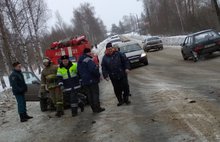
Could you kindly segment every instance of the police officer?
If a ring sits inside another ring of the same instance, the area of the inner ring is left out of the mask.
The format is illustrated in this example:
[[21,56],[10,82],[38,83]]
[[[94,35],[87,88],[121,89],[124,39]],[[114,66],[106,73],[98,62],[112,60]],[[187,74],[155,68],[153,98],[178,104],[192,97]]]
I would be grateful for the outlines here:
[[[57,71],[58,67],[57,66],[52,64],[51,60],[48,58],[44,58],[43,61],[43,65],[46,67],[42,70],[41,79],[41,99],[45,99],[47,95],[46,92],[48,89],[49,93],[49,100],[52,100],[49,105],[52,110],[55,104],[56,107],[56,114],[54,114],[58,117],[61,117],[61,115],[64,115],[63,100],[63,96],[61,91],[57,83]],[[45,103],[47,103],[46,101]]]
[[[77,116],[78,112],[78,102],[79,102],[77,95],[76,88],[77,90],[80,86],[79,82],[79,78],[77,74],[77,64],[70,61],[68,56],[66,55],[65,55],[61,57],[61,62],[59,67],[57,71],[57,76],[59,79],[58,78],[59,85],[62,89],[65,94],[70,94],[70,98],[72,117]],[[80,105],[79,107],[81,107],[81,111],[83,111],[83,105]]]
[[85,53],[79,58],[78,65],[77,70],[78,68],[78,72],[82,80],[82,85],[88,97],[89,103],[94,113],[99,113],[105,110],[104,108],[100,107],[99,92],[99,86],[98,84],[100,80],[99,66],[94,63],[92,55],[91,50],[90,48],[85,48],[83,52]]
[[116,50],[112,47],[112,43],[107,43],[106,48],[105,54],[102,61],[102,69],[103,77],[108,81],[110,77],[114,90],[115,94],[118,100],[118,102],[117,106],[120,106],[125,103],[128,104],[130,104],[129,97],[130,92],[129,91],[129,86],[127,76],[128,71],[129,73],[130,66],[129,62],[124,54]]
[[33,118],[32,116],[28,116],[26,108],[25,93],[26,91],[27,93],[27,86],[24,80],[23,73],[22,75],[21,68],[21,64],[19,62],[15,62],[14,64],[13,62],[13,68],[14,68],[10,76],[9,77],[10,84],[12,88],[13,95],[15,96],[17,102],[19,117],[20,115],[20,122],[25,122],[29,119]]

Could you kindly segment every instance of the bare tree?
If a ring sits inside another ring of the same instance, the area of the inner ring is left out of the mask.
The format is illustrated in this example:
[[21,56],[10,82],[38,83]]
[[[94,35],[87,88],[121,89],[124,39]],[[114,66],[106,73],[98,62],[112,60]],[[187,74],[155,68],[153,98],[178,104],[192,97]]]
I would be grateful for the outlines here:
[[218,19],[220,25],[220,11],[217,0],[212,0],[214,7],[215,8]]
[[104,39],[106,32],[106,30],[104,25],[101,19],[95,17],[94,7],[93,7],[88,3],[84,3],[77,9],[73,11],[73,17],[72,21],[74,25],[74,30],[77,34],[82,35],[82,34],[87,36],[92,43],[95,44],[95,43],[99,42]]

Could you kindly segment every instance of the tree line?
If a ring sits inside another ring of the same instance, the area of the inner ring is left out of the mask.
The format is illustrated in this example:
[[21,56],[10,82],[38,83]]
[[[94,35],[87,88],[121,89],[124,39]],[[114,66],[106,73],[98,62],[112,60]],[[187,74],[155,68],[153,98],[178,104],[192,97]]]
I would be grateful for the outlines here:
[[[141,34],[164,35],[170,35],[185,34],[205,29],[214,28],[212,29],[220,30],[220,14],[218,5],[216,0],[141,0],[143,4],[144,11],[139,18],[138,18],[133,15],[128,16],[130,20],[127,20],[124,18],[120,21],[118,25],[114,24],[112,26],[112,32],[117,34],[129,31],[133,31],[138,32]],[[135,26],[138,26],[138,30],[133,30]]]
[[9,74],[12,69],[12,63],[15,61],[20,61],[25,69],[26,71],[30,71],[34,72],[37,68],[40,73],[45,49],[49,47],[52,42],[61,40],[66,38],[79,36],[84,34],[89,40],[92,44],[96,44],[106,38],[106,28],[101,19],[95,16],[95,9],[88,3],[81,4],[77,9],[73,9],[71,24],[66,24],[58,12],[56,12],[56,22],[50,30],[47,26],[47,23],[51,13],[46,4],[44,0],[1,0],[0,3],[0,54],[2,58],[0,58],[0,76],[3,74]]
[[51,32],[45,34],[42,41],[42,45],[44,49],[48,47],[54,41],[59,41],[59,40],[71,37],[77,37],[75,36],[85,35],[92,45],[97,44],[106,38],[106,35],[107,31],[105,26],[102,20],[99,18],[95,16],[95,10],[93,6],[90,5],[92,4],[86,3],[82,3],[78,8],[73,10],[73,16],[71,20],[71,24],[69,25],[64,22],[62,18],[58,12],[56,14],[56,23],[54,27],[53,25]]

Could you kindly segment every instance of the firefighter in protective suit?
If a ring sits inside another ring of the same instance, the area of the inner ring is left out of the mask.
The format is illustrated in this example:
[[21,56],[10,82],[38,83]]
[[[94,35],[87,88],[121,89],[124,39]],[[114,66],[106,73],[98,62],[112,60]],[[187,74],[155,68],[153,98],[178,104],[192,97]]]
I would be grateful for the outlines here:
[[57,83],[57,79],[58,80],[56,75],[57,73],[57,69],[58,67],[52,64],[51,60],[48,58],[44,58],[43,61],[43,63],[45,67],[42,72],[41,77],[41,99],[45,99],[47,96],[46,92],[48,89],[49,93],[49,100],[51,100],[53,101],[49,103],[51,109],[52,108],[53,108],[55,104],[56,114],[54,114],[58,117],[60,117],[64,114],[63,103],[63,97],[62,92],[59,87]]
[[78,107],[80,107],[82,112],[84,109],[84,104],[80,103],[79,104],[79,99],[77,96],[77,89],[80,88],[79,78],[77,74],[77,65],[76,63],[72,63],[69,59],[69,56],[65,55],[61,57],[61,62],[59,67],[57,71],[58,83],[58,84],[65,95],[70,95],[70,103],[72,115],[73,117],[78,115]]

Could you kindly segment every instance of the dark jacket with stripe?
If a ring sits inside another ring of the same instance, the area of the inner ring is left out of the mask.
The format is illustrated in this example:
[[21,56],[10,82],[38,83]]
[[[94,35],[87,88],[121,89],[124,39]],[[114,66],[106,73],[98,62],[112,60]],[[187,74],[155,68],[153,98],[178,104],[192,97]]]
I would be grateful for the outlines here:
[[24,77],[21,71],[13,70],[13,71],[9,77],[10,84],[12,88],[12,91],[14,95],[24,95],[25,93],[26,91],[27,93],[27,86],[25,82]]
[[78,68],[77,66],[78,73],[80,77],[82,80],[82,85],[88,85],[96,83],[99,83],[100,79],[100,75],[99,68],[92,59],[92,57],[86,54],[83,54],[79,59],[78,64]]

